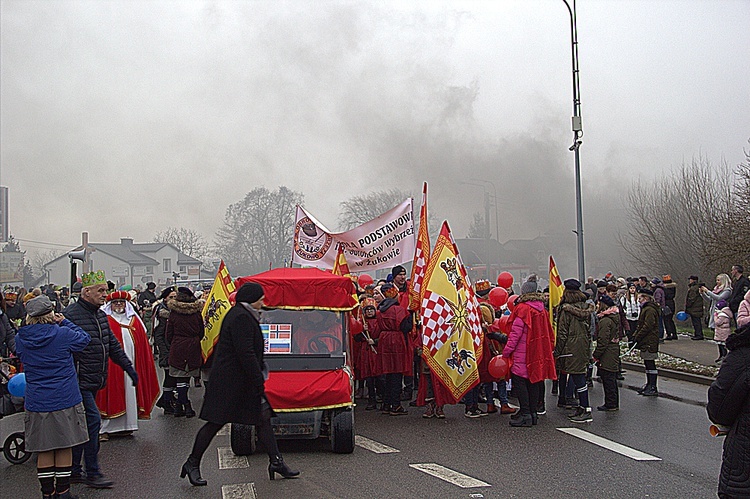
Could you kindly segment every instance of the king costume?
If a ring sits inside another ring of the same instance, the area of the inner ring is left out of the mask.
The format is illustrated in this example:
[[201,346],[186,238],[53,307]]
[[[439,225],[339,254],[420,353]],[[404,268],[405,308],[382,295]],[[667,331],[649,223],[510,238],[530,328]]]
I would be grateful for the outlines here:
[[[138,429],[138,419],[150,419],[151,412],[160,393],[160,389],[145,326],[130,302],[130,295],[125,291],[116,291],[107,296],[107,302],[102,308],[106,315],[112,333],[117,338],[126,354],[135,367],[139,381],[137,387],[133,386],[126,374],[110,358],[108,368],[109,372],[107,386],[96,394],[96,402],[102,416],[102,423],[100,433],[130,432]],[[116,300],[125,300],[125,312],[120,314],[113,311],[112,302]]]

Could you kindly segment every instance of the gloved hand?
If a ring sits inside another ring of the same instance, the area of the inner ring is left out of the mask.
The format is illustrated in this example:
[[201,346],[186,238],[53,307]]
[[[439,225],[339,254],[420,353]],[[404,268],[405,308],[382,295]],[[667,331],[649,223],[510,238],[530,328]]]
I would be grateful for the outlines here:
[[138,385],[138,376],[136,370],[131,367],[130,369],[126,371],[126,372],[131,379],[134,387]]

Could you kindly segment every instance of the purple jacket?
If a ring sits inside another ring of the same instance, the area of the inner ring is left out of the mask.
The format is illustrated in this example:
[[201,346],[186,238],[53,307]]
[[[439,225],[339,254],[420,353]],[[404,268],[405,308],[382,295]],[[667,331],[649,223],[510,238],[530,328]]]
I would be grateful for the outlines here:
[[[512,358],[513,363],[511,367],[511,373],[524,378],[529,378],[526,360],[527,344],[527,327],[521,318],[517,317],[512,324],[507,343],[503,350],[503,357]],[[527,304],[539,311],[544,310],[544,303],[537,301],[529,301]]]

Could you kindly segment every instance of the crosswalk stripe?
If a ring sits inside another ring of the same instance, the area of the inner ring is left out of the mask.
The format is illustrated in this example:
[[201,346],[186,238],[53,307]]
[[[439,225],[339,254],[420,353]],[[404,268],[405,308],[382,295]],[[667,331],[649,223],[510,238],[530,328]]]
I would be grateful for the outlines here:
[[231,425],[229,424],[225,424],[217,433],[217,435],[227,436],[230,435],[230,429]]
[[230,447],[218,447],[217,449],[218,453],[219,469],[228,469],[249,468],[249,463],[246,456],[238,456],[233,453]]
[[639,461],[661,461],[661,458],[647,454],[638,450],[632,448],[604,438],[577,428],[556,428],[562,432],[571,435],[627,457]]
[[397,453],[401,451],[386,445],[367,438],[359,435],[355,435],[355,444],[363,448],[372,452],[380,454],[385,453]]
[[249,483],[222,485],[222,499],[256,499],[256,493],[254,483]]
[[409,466],[413,468],[453,484],[462,488],[487,487],[491,487],[491,485],[487,483],[469,476],[450,469],[435,463],[423,463],[421,464],[409,464]]

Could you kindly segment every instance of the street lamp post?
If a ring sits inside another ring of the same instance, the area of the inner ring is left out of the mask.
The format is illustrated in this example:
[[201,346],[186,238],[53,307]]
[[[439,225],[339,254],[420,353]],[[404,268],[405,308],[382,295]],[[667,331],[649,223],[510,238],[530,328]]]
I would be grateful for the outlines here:
[[571,35],[572,68],[573,90],[573,114],[572,119],[573,143],[568,150],[574,151],[576,194],[576,206],[577,224],[576,228],[578,257],[578,276],[581,283],[585,282],[584,245],[584,240],[582,206],[580,168],[580,147],[582,143],[583,132],[582,127],[580,94],[579,81],[578,48],[575,0],[572,0],[572,9],[568,0],[563,0],[569,12],[570,17]]

